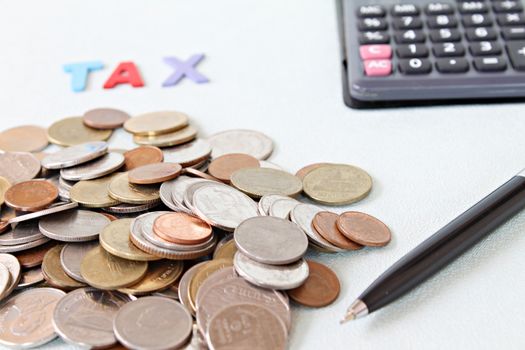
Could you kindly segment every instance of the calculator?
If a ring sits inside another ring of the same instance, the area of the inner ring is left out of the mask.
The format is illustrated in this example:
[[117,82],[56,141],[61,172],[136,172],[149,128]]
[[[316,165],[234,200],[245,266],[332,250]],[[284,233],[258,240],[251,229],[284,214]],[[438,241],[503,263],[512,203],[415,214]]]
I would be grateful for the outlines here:
[[522,0],[450,0],[446,1],[408,0],[338,0],[339,29],[342,57],[344,102],[352,108],[366,108],[429,104],[445,104],[470,102],[525,101],[525,15]]

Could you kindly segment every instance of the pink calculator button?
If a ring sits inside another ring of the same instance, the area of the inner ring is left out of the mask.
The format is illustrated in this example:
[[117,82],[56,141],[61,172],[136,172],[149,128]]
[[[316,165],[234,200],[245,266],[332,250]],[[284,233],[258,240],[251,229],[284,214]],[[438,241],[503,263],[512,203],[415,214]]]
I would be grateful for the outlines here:
[[382,44],[375,45],[364,45],[360,46],[360,56],[362,60],[381,59],[386,59],[391,58],[392,54],[392,49],[390,45]]
[[392,70],[392,64],[391,60],[383,59],[379,60],[364,60],[365,74],[368,76],[387,76],[391,74]]

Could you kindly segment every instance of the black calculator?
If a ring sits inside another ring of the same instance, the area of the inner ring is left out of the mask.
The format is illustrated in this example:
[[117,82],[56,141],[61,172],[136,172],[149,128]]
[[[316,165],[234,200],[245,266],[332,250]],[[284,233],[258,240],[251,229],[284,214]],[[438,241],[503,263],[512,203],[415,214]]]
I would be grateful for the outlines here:
[[338,9],[343,71],[344,99],[348,106],[356,108],[429,104],[445,104],[461,102],[525,101],[525,15],[522,0],[450,0],[446,1],[408,0],[338,0]]

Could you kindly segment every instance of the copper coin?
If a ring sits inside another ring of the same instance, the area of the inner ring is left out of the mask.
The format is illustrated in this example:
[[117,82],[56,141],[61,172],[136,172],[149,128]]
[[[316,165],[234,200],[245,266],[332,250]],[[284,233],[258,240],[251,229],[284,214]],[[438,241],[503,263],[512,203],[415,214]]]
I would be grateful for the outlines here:
[[212,234],[212,230],[210,225],[202,220],[186,213],[179,212],[177,213],[170,213],[161,215],[155,220],[153,228],[156,235],[172,243],[192,245],[202,243],[208,240]]
[[100,214],[104,215],[106,217],[111,221],[114,221],[118,219],[117,217],[108,213],[100,212]]
[[31,268],[42,264],[45,255],[51,248],[55,247],[57,243],[55,241],[51,241],[46,244],[17,253],[14,254],[20,263],[22,268]]
[[129,171],[135,168],[145,165],[150,164],[159,163],[163,161],[164,157],[162,150],[156,147],[152,146],[141,146],[125,152],[124,154],[125,160],[124,171]]
[[337,226],[342,234],[353,241],[366,246],[384,246],[390,242],[391,238],[391,233],[388,227],[382,222],[376,218],[367,214],[353,211],[342,213],[337,220]]
[[5,151],[18,152],[35,152],[40,151],[48,145],[47,133],[45,129],[41,127],[29,125],[16,127],[3,131],[0,135],[0,149]]
[[31,180],[29,181],[19,183],[11,187],[5,194],[5,201],[7,205],[17,210],[29,212],[34,212],[45,208],[55,201],[58,196],[58,188],[51,182],[43,180]]
[[247,154],[237,153],[230,154],[226,154],[215,159],[211,162],[208,168],[209,174],[222,181],[229,183],[232,174],[236,171],[240,169],[247,168],[256,168],[260,167],[259,161],[254,157]]
[[310,172],[322,166],[329,164],[330,163],[315,163],[306,166],[297,171],[298,172],[294,175],[300,178],[301,180]]
[[192,168],[185,168],[183,171],[184,174],[203,179],[210,180],[218,182],[220,182],[220,180],[214,177],[199,170]]
[[88,111],[84,113],[83,119],[83,123],[88,126],[92,128],[99,129],[115,129],[120,127],[131,117],[125,112],[117,109],[107,108],[96,108]]
[[335,245],[340,248],[350,250],[357,250],[362,248],[362,245],[352,241],[343,235],[339,230],[336,223],[338,218],[338,215],[334,213],[326,211],[322,211],[316,214],[312,222],[313,228],[324,238],[329,242]]
[[297,288],[286,291],[291,299],[302,305],[312,307],[321,307],[326,306],[334,302],[337,298],[340,292],[340,283],[338,278],[334,271],[322,264],[307,259],[307,261],[309,268],[309,276],[303,285]]
[[182,170],[181,165],[176,163],[155,163],[138,167],[134,169],[129,172],[128,177],[130,183],[139,184],[153,184],[160,183],[171,180],[179,176]]

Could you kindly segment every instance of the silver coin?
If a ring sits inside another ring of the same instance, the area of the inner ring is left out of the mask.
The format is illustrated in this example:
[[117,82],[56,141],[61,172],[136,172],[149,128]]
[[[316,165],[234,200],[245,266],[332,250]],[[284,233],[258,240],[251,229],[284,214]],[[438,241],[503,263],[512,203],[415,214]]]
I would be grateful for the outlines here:
[[202,181],[202,179],[194,178],[182,175],[173,180],[171,187],[171,197],[176,206],[180,207],[184,212],[191,213],[191,210],[184,205],[184,196],[187,190],[191,185]]
[[49,215],[58,213],[66,211],[78,207],[78,203],[73,202],[71,203],[57,203],[46,209],[40,211],[22,215],[9,219],[8,222],[10,224],[22,222],[42,217]]
[[213,254],[213,258],[215,258],[217,252],[222,246],[228,242],[233,239],[233,235],[232,234],[228,234],[221,239],[220,239],[215,248],[215,250]]
[[172,196],[172,191],[174,179],[169,181],[163,182],[160,187],[159,193],[161,201],[165,205],[169,208],[175,211],[184,211],[187,209],[185,208],[181,208],[173,201]]
[[144,204],[132,204],[122,203],[115,206],[108,207],[104,208],[100,208],[105,212],[117,214],[126,214],[139,213],[144,212],[159,205],[162,202],[158,201],[154,201],[156,202],[152,202]]
[[80,272],[80,268],[81,262],[86,253],[94,248],[99,245],[99,241],[90,241],[92,242],[73,243],[69,243],[64,246],[61,251],[60,258],[61,265],[64,271],[68,276],[77,281],[82,283],[86,283]]
[[10,283],[9,285],[0,296],[0,300],[6,298],[14,289],[18,284],[21,277],[21,266],[19,262],[15,256],[8,254],[2,253],[0,256],[0,263],[8,269],[10,276]]
[[291,263],[296,261],[303,257],[308,247],[308,240],[305,234],[298,225],[287,220],[269,216],[263,216],[248,219],[241,223],[234,232],[234,238],[238,249],[252,259],[262,263],[274,265],[282,265]]
[[185,272],[184,273],[181,278],[179,284],[178,292],[179,300],[187,309],[195,317],[195,311],[194,311],[189,298],[189,289],[190,283],[193,278],[200,268],[204,266],[208,261],[204,261],[194,265]]
[[227,280],[239,277],[234,267],[226,267],[218,270],[214,272],[206,278],[202,284],[199,288],[195,300],[195,305],[197,310],[201,302],[202,297],[216,284]]
[[310,240],[320,247],[331,252],[345,252],[345,250],[338,247],[325,240],[322,236],[320,236],[317,232],[312,226],[312,222],[317,213],[324,210],[314,205],[306,204],[299,204],[291,211],[290,216],[291,221],[297,224],[306,234]]
[[200,218],[212,225],[226,231],[233,231],[239,224],[245,220],[259,215],[257,204],[249,197],[243,193],[231,187],[210,181],[209,183],[201,187],[194,192],[193,199],[193,204],[195,212]]
[[38,175],[41,169],[40,161],[31,153],[23,152],[6,152],[4,153],[0,153],[0,176],[8,180],[11,185],[33,179]]
[[164,161],[167,162],[178,163],[185,167],[201,163],[206,160],[210,156],[211,152],[211,147],[210,143],[206,140],[202,139],[196,139],[196,140],[179,146],[167,148],[163,148],[164,157]]
[[262,160],[259,161],[260,167],[267,168],[284,171],[284,169],[280,166],[271,162],[266,161]]
[[103,228],[111,222],[107,217],[99,213],[85,210],[76,210],[58,214],[53,216],[49,216],[44,218],[39,221],[39,226],[41,233],[52,239],[67,242],[75,242],[88,241],[97,239]]
[[63,178],[59,176],[58,177],[58,185],[63,187],[63,188],[68,190],[69,191],[76,183],[76,181],[70,181]]
[[273,202],[270,208],[269,213],[270,216],[277,217],[285,219],[289,219],[289,216],[292,209],[299,204],[301,203],[296,200],[291,198],[287,198],[289,199],[283,199],[277,200]]
[[59,199],[62,201],[66,202],[71,200],[70,191],[66,189],[61,186],[58,187],[59,193]]
[[4,265],[5,264],[0,263],[0,301],[2,296],[6,292],[11,285],[11,275],[8,268]]
[[269,211],[271,206],[275,201],[283,199],[290,199],[290,197],[282,195],[276,194],[269,194],[261,197],[258,203],[258,208],[261,215],[269,215]]
[[99,178],[114,172],[120,168],[124,163],[125,159],[123,155],[118,153],[108,153],[97,159],[77,166],[61,169],[60,174],[62,179],[73,181],[89,180]]
[[207,185],[208,182],[214,182],[210,180],[200,179],[199,181],[194,183],[187,188],[185,193],[184,196],[183,202],[186,208],[190,209],[191,212],[194,213],[193,200],[193,196],[196,190],[202,187],[203,186]]
[[309,270],[308,265],[303,258],[298,261],[290,264],[277,266],[260,263],[249,258],[240,252],[236,252],[234,259],[234,266],[238,274],[249,282],[261,287],[279,290],[286,290],[295,288],[300,286],[305,282],[309,275]]
[[40,246],[50,241],[49,237],[45,237],[38,239],[37,240],[26,243],[14,245],[0,245],[0,253],[13,253],[23,251]]
[[191,335],[193,326],[193,321],[191,316],[187,310],[179,303],[171,299],[160,297],[151,296],[149,297],[144,297],[126,304],[118,312],[114,321],[114,332],[118,340],[126,347],[139,350],[168,349],[175,349],[180,347],[186,343]]
[[258,159],[263,160],[267,159],[271,154],[273,150],[273,141],[265,135],[257,131],[249,130],[229,130],[218,133],[211,136],[208,139],[212,147],[212,158],[216,158],[224,154],[237,153],[241,153],[248,154]]
[[6,246],[7,245],[17,245],[39,240],[46,237],[39,232],[38,222],[34,221],[28,221],[26,222],[20,223],[17,225],[10,231],[1,235],[0,236],[0,245]]
[[23,271],[22,272],[20,280],[18,284],[15,288],[16,290],[20,289],[24,289],[35,285],[43,281],[44,281],[44,276],[42,272],[41,266],[37,266]]
[[95,141],[73,146],[71,147],[64,148],[57,152],[49,155],[42,159],[42,166],[48,169],[60,169],[74,166],[91,161],[107,153],[108,145],[105,141]]
[[58,335],[67,342],[75,345],[92,348],[104,348],[115,344],[117,341],[113,333],[113,322],[118,311],[122,306],[132,300],[125,294],[113,291],[104,291],[93,288],[80,288],[69,293],[58,302],[53,313],[53,326]]

